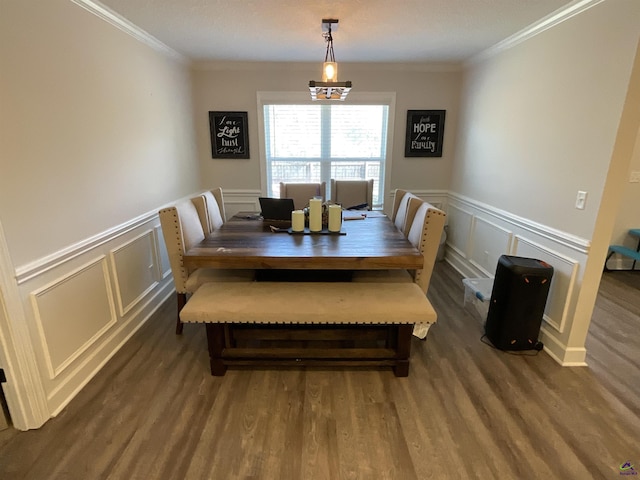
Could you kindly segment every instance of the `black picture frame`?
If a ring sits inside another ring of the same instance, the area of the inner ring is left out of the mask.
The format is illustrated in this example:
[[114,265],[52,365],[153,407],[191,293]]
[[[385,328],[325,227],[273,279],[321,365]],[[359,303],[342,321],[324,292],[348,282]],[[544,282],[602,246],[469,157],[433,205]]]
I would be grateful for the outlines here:
[[212,153],[212,158],[250,159],[248,132],[248,121],[247,112],[209,111],[209,117]]
[[407,122],[405,144],[405,157],[442,157],[444,131],[446,110],[407,110]]

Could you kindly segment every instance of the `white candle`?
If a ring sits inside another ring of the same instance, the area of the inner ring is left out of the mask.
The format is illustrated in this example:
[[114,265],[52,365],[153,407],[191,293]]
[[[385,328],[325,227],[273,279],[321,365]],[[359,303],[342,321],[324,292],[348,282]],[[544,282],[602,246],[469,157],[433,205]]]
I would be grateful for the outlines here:
[[322,199],[314,199],[309,200],[309,228],[311,232],[318,232],[322,230]]
[[296,232],[300,232],[304,231],[305,221],[304,210],[293,210],[292,213],[292,231]]
[[342,214],[342,207],[339,205],[329,205],[329,209],[328,230],[331,232],[338,232],[341,230]]

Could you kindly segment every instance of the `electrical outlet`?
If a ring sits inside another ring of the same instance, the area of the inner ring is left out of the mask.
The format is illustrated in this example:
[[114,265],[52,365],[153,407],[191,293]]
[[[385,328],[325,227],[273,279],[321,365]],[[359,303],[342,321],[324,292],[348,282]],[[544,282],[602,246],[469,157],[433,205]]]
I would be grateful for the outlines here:
[[640,171],[632,171],[630,174],[629,182],[632,183],[640,183]]
[[575,204],[575,208],[577,209],[581,209],[581,210],[585,208],[587,193],[586,191],[578,191]]

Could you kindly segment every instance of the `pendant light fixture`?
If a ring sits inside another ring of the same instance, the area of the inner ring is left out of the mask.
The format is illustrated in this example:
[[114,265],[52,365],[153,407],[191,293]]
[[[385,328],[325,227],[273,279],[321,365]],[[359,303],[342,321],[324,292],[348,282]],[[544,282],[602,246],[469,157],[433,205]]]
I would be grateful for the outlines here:
[[337,29],[338,19],[322,19],[323,35],[327,44],[325,59],[323,64],[322,81],[309,81],[309,88],[312,100],[339,100],[344,101],[352,86],[351,81],[342,82],[338,82],[338,65],[335,59],[333,47],[332,26],[335,26],[334,30]]

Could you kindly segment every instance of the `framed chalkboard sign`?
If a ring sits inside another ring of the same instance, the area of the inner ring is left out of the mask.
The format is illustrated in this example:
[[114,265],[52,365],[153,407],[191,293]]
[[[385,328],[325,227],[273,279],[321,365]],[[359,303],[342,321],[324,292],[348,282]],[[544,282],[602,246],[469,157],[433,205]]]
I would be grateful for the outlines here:
[[223,158],[246,159],[250,158],[249,152],[248,129],[247,112],[231,112],[209,111],[210,130],[212,151],[212,158]]
[[407,121],[405,145],[405,157],[442,157],[443,140],[445,119],[446,110],[407,110]]

